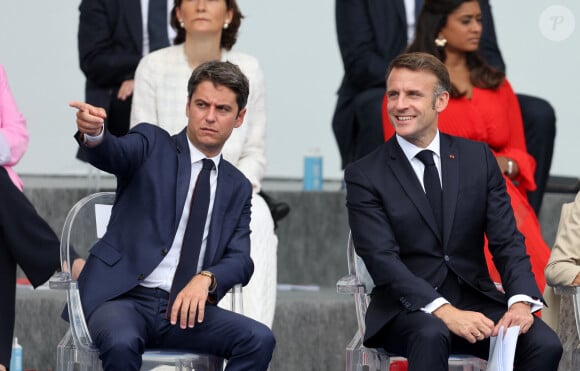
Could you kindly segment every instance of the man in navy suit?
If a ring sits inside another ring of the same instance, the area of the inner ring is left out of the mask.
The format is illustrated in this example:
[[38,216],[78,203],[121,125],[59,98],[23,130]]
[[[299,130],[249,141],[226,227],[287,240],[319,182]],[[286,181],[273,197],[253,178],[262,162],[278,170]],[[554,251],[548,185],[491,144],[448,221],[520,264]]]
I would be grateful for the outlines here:
[[[450,79],[444,64],[434,57],[424,53],[410,53],[396,57],[389,68],[385,93],[389,96],[388,113],[397,134],[373,152],[348,166],[345,171],[348,214],[356,251],[364,261],[375,284],[366,318],[365,346],[380,347],[409,359],[409,370],[448,370],[447,360],[450,352],[472,354],[482,358],[488,358],[489,337],[497,335],[501,327],[520,326],[520,332],[515,357],[516,370],[556,370],[563,349],[556,334],[531,313],[542,308],[543,300],[534,279],[522,236],[517,229],[502,175],[487,144],[441,134],[437,128],[438,113],[444,110],[449,99]],[[484,235],[501,275],[505,294],[497,290],[488,274],[484,253]],[[429,175],[436,178],[435,184],[427,178],[427,167],[421,159],[426,153],[435,168]],[[441,208],[437,208],[429,193],[439,191]]]
[[[344,68],[344,76],[340,87],[332,125],[341,156],[343,168],[351,162],[367,154],[379,146],[384,141],[381,122],[382,101],[384,94],[384,72],[391,60],[404,51],[414,35],[415,19],[420,9],[414,9],[423,1],[413,0],[336,0],[336,20],[338,41]],[[529,194],[529,200],[536,213],[539,212],[550,169],[555,135],[555,113],[548,101],[535,97],[518,94],[524,125],[527,148],[536,161],[536,169],[535,178],[537,189]],[[481,6],[483,29],[480,42],[480,52],[486,61],[496,68],[505,71],[506,67],[498,46],[489,0],[478,0]]]
[[[188,102],[185,108],[189,120],[186,128],[174,137],[153,124],[141,123],[123,137],[115,137],[102,127],[106,114],[103,109],[79,102],[70,103],[77,108],[77,137],[82,151],[94,166],[117,176],[117,192],[107,232],[93,247],[78,281],[83,308],[93,340],[98,347],[105,370],[140,370],[142,353],[146,347],[180,349],[215,355],[228,359],[227,370],[267,370],[275,344],[274,336],[267,327],[247,317],[219,308],[216,304],[235,284],[248,282],[253,271],[249,237],[251,186],[248,180],[221,156],[222,147],[234,129],[242,124],[249,90],[248,81],[238,67],[228,62],[213,62],[203,63],[193,72],[188,85]],[[209,208],[203,233],[199,260],[187,263],[197,267],[184,288],[173,293],[176,302],[169,306],[169,296],[182,249],[190,247],[185,242],[193,189],[204,162],[210,159],[215,165],[209,176],[210,192]]]

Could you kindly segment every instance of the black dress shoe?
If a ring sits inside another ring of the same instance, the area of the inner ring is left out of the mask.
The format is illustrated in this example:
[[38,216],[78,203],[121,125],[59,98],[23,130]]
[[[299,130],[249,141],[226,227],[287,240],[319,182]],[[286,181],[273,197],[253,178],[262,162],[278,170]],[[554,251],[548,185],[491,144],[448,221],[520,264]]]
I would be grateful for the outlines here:
[[264,199],[268,206],[270,210],[274,223],[274,227],[276,230],[277,226],[278,221],[279,221],[288,215],[290,211],[290,207],[288,203],[284,202],[279,202],[272,199],[272,197],[262,191],[261,190],[258,194]]

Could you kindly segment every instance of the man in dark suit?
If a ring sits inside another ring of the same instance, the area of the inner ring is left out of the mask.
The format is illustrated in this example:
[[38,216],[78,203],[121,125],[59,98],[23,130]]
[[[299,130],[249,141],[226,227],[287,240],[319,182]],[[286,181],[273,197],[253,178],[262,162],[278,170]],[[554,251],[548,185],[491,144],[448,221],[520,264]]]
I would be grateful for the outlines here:
[[[86,77],[85,98],[87,103],[107,109],[106,125],[109,132],[117,136],[125,135],[129,129],[129,123],[134,73],[142,56],[161,47],[170,45],[169,38],[168,23],[172,0],[150,0],[146,2],[139,0],[82,0],[79,9],[80,13],[78,35],[78,43],[80,67]],[[161,16],[160,26],[154,28],[152,20],[155,15]],[[141,4],[149,4],[146,10]],[[154,8],[158,3],[162,10]],[[156,43],[157,37],[162,40]]]
[[[115,137],[103,128],[104,109],[73,101],[72,106],[77,108],[77,138],[90,163],[102,170],[115,174],[117,178],[117,195],[106,234],[92,249],[79,279],[79,288],[84,311],[93,340],[99,349],[105,370],[138,370],[141,365],[141,354],[146,347],[182,349],[228,358],[227,370],[266,370],[273,352],[275,341],[270,329],[258,322],[214,305],[236,284],[248,282],[254,268],[250,255],[249,229],[251,190],[250,182],[232,165],[221,157],[221,149],[233,130],[242,124],[249,88],[248,81],[238,67],[228,62],[213,62],[202,63],[193,73],[188,84],[187,128],[173,137],[157,126],[144,123],[137,126],[122,138]],[[209,207],[197,221],[193,216],[201,186],[202,173],[212,161],[207,195]],[[199,233],[198,258],[183,260],[194,244],[186,243],[190,224],[200,223],[203,228]],[[182,265],[193,268],[182,290],[176,283]]]
[[[380,347],[409,358],[409,370],[447,370],[447,360],[450,352],[472,354],[482,358],[488,358],[489,337],[497,335],[501,327],[520,326],[520,332],[515,357],[516,370],[556,370],[562,350],[558,337],[548,326],[531,314],[543,306],[540,291],[536,285],[522,236],[517,229],[502,175],[492,153],[486,144],[438,133],[437,114],[445,109],[449,98],[450,80],[445,66],[433,56],[423,53],[410,53],[396,57],[389,68],[387,81],[388,111],[397,135],[363,158],[346,167],[345,173],[349,222],[357,253],[364,261],[375,284],[366,318],[365,346]],[[489,240],[489,247],[502,278],[504,293],[498,291],[489,276],[484,255],[484,235]]]
[[[336,0],[336,20],[338,41],[344,68],[344,76],[340,87],[332,125],[341,156],[343,167],[377,148],[384,141],[381,123],[381,106],[384,93],[384,71],[393,58],[404,51],[413,36],[415,19],[420,9],[409,9],[422,2],[416,0]],[[527,146],[537,165],[535,177],[537,190],[530,193],[529,202],[538,214],[550,170],[555,134],[555,115],[553,109],[548,102],[539,98],[518,94],[521,107]],[[487,62],[505,72],[505,65],[498,46],[489,0],[480,0],[483,28],[480,43],[480,52]]]

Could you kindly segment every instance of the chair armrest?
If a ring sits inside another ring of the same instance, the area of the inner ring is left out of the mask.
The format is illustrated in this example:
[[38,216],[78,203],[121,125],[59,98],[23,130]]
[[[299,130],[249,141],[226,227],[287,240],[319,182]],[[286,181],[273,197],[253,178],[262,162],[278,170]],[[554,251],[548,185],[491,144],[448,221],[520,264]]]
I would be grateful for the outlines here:
[[345,276],[344,276],[338,280],[336,285],[337,287],[337,292],[340,294],[350,294],[354,295],[361,294],[366,294],[366,290],[364,284],[363,285],[355,275],[350,274]]
[[554,291],[557,295],[566,296],[570,296],[577,295],[580,291],[580,286],[572,286],[556,285],[558,286],[553,286],[554,290]]
[[241,284],[237,284],[230,290],[231,292],[232,305],[231,307],[233,312],[241,314],[243,314],[243,305],[242,286]]
[[553,285],[554,293],[561,296],[571,296],[571,300],[573,304],[575,321],[578,335],[580,338],[580,286],[569,286],[559,285],[554,287]]
[[70,283],[72,282],[70,273],[68,272],[64,272],[60,271],[62,272],[57,272],[50,278],[49,283],[49,289],[64,290],[68,290],[70,287]]

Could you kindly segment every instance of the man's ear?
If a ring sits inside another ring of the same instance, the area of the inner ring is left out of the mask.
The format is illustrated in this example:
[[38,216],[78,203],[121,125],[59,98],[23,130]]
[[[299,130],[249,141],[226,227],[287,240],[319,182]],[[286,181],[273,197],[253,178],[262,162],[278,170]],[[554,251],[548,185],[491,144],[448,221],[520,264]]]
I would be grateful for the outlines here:
[[185,109],[186,107],[185,114],[186,112],[186,117],[189,118],[190,114],[190,108],[191,98],[190,96],[187,100]]
[[237,128],[241,126],[246,113],[246,108],[243,108],[238,114],[236,118],[234,128]]
[[445,91],[443,93],[439,94],[439,95],[436,100],[435,105],[435,109],[437,113],[441,113],[447,106],[449,101],[449,92]]

